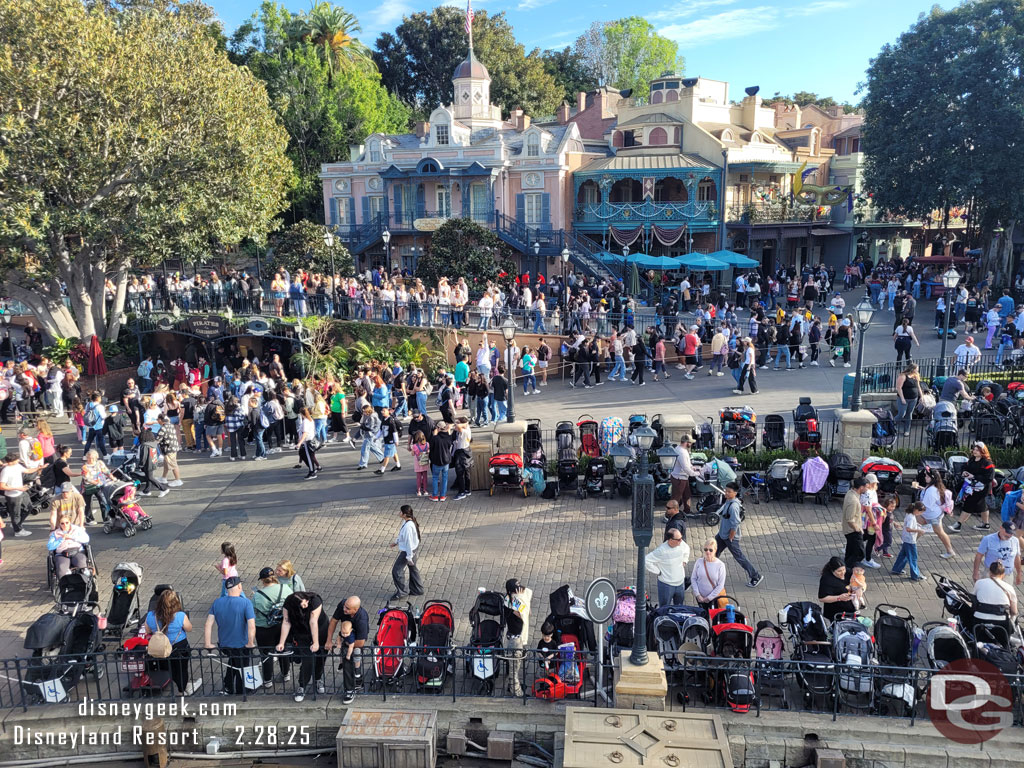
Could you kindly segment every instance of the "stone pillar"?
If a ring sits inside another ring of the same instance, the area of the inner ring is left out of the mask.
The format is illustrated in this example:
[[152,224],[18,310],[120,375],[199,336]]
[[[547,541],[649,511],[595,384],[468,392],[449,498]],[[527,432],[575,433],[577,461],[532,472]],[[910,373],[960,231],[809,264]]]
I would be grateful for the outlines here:
[[666,698],[668,694],[667,679],[662,660],[656,653],[649,653],[647,665],[637,666],[630,663],[628,649],[623,649],[619,654],[615,663],[615,699],[616,707],[627,709],[639,709],[665,711],[667,707]]
[[842,409],[840,413],[840,424],[838,450],[850,456],[853,461],[859,465],[867,456],[871,455],[871,442],[872,430],[877,421],[874,415],[868,410],[853,411]]

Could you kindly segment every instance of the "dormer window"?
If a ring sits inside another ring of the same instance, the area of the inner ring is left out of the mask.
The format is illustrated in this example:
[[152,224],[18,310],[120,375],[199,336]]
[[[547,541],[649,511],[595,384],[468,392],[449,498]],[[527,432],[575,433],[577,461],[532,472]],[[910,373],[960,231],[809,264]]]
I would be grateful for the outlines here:
[[436,145],[450,145],[450,140],[449,127],[445,124],[439,124],[435,127]]
[[724,142],[730,142],[734,141],[734,136],[730,130],[727,129],[722,132],[721,139]]
[[380,163],[382,158],[381,153],[380,144],[376,142],[370,144],[369,158],[371,163]]
[[535,133],[528,136],[527,141],[527,157],[537,157],[540,153],[540,137]]

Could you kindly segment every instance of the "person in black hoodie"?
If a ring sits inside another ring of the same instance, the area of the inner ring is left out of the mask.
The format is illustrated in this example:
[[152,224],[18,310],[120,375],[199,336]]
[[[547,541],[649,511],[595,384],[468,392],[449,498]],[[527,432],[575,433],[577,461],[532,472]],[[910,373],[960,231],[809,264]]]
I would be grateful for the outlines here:
[[382,411],[381,428],[384,459],[379,468],[375,470],[374,474],[381,475],[385,472],[391,459],[394,458],[394,465],[391,470],[392,472],[401,470],[401,464],[397,453],[398,441],[402,434],[402,427],[388,406],[383,406]]
[[428,436],[432,434],[434,427],[434,422],[424,413],[414,410],[412,418],[408,426],[408,431],[409,439],[407,443],[407,449],[411,451],[412,443],[412,439],[416,432],[422,432],[424,436]]
[[432,491],[431,500],[435,502],[447,500],[448,474],[454,451],[454,437],[449,430],[450,424],[446,421],[437,423],[429,440],[429,454],[432,477]]
[[169,487],[155,476],[156,466],[155,460],[158,447],[155,434],[151,430],[147,429],[140,434],[140,440],[137,450],[138,464],[135,474],[142,482],[142,486],[140,490],[141,495],[150,496],[149,488],[152,483],[159,491],[159,496],[164,497],[169,491]]
[[450,376],[446,376],[443,384],[437,398],[441,415],[444,421],[449,424],[455,424],[454,402],[455,394],[454,387],[454,379]]
[[108,410],[108,416],[105,423],[105,430],[109,443],[113,449],[118,449],[123,448],[124,443],[125,429],[132,429],[132,420],[129,414],[122,411],[122,409],[115,405],[111,405]]
[[635,384],[644,385],[644,372],[646,368],[647,354],[647,348],[642,338],[638,335],[637,340],[632,349],[634,357],[634,369],[631,378],[631,382]]

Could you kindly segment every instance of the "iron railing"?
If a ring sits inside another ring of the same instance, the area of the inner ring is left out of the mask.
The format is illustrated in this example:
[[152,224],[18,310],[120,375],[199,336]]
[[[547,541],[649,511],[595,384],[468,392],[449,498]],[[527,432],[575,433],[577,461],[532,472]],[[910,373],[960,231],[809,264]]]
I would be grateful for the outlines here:
[[630,223],[635,225],[642,222],[672,225],[680,225],[693,222],[712,222],[717,220],[717,205],[712,201],[660,202],[653,201],[613,203],[606,202],[581,205],[576,210],[576,221],[584,223],[606,223],[611,224]]
[[[152,659],[142,651],[100,650],[93,654],[0,659],[0,709],[27,708],[48,703],[90,701],[118,701],[157,696],[181,696],[185,690],[197,697],[225,694],[243,701],[253,698],[294,696],[302,679],[309,700],[346,693],[341,655],[300,651],[280,656],[270,648],[228,652],[224,650],[204,651],[195,648],[176,651],[169,659]],[[556,673],[573,684],[561,691],[563,697],[576,703],[603,704],[610,694],[598,695],[597,655],[590,651],[562,651],[553,658],[536,649],[485,649],[470,647],[425,648],[414,646],[367,648],[355,659],[357,674],[354,692],[359,697],[406,695],[459,698],[482,697],[529,701],[540,687],[536,682]],[[603,670],[606,690],[612,679],[610,670]],[[290,674],[289,682],[282,681],[285,672]]]
[[752,203],[745,205],[731,206],[728,211],[727,220],[744,224],[807,223],[829,223],[832,218],[832,207],[825,207],[823,211],[817,206],[796,205],[785,202],[778,203]]
[[[996,352],[984,352],[968,365],[966,360],[958,360],[956,356],[951,354],[944,358],[937,357],[917,358],[912,360],[918,367],[921,378],[925,383],[931,383],[937,377],[942,375],[953,376],[962,367],[968,371],[969,377],[968,388],[973,391],[976,385],[987,378],[1005,387],[1006,383],[1024,376],[1024,357],[1014,357],[1008,351],[1001,356]],[[881,392],[894,392],[896,379],[907,366],[907,361],[896,361],[863,367],[862,373],[862,393]]]

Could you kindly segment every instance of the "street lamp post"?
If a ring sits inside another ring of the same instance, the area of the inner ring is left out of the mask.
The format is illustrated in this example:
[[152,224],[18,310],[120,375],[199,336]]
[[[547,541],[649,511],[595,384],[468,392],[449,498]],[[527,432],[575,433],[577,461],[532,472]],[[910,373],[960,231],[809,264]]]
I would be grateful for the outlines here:
[[626,273],[628,269],[628,264],[629,246],[624,244],[622,251],[624,257],[623,278],[624,284],[627,278]]
[[561,294],[562,304],[562,312],[563,326],[566,326],[568,319],[568,302],[567,267],[571,254],[568,248],[564,247],[560,254],[561,258],[561,266],[562,288]]
[[950,319],[951,306],[953,302],[953,297],[952,293],[956,288],[961,278],[960,274],[952,266],[941,277],[945,289],[944,293],[945,301],[945,314],[939,365],[938,368],[938,375],[942,376],[946,376],[946,350]]
[[330,230],[326,230],[324,236],[324,242],[329,251],[331,266],[330,286],[331,286],[329,299],[332,311],[331,314],[333,314],[333,307],[337,293],[337,274],[335,265],[334,248],[334,238],[333,234]]
[[866,295],[855,308],[860,330],[854,386],[851,405],[851,410],[855,412],[860,411],[862,404],[861,393],[863,352],[865,344],[866,331],[869,325],[875,309]]
[[540,260],[539,255],[541,247],[539,243],[535,241],[532,247],[535,257],[535,261],[534,263],[535,269],[534,279],[535,281],[540,272]]
[[389,271],[391,266],[390,261],[390,247],[391,233],[386,227],[381,234],[381,237],[386,249],[386,267]]
[[506,423],[513,423],[515,420],[514,405],[514,392],[515,388],[514,379],[514,362],[511,358],[511,350],[516,335],[517,327],[514,319],[511,316],[506,318],[501,327],[502,334],[506,343],[506,350],[505,359],[508,378],[507,400]]

